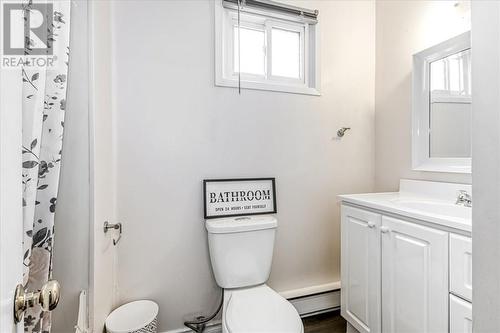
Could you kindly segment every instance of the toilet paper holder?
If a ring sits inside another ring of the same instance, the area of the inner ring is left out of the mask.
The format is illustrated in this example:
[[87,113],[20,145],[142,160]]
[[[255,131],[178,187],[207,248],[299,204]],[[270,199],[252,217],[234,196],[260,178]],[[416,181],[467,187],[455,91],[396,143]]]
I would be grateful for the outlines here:
[[120,240],[122,236],[122,224],[120,223],[113,224],[108,222],[109,221],[105,221],[104,223],[103,230],[104,228],[104,233],[107,233],[110,229],[119,230],[119,237],[116,239],[113,238],[113,245],[116,246]]

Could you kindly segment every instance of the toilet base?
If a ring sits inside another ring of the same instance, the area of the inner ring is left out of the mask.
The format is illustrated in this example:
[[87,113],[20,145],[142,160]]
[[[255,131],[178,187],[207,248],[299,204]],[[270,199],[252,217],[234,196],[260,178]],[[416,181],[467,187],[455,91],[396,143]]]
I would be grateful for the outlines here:
[[[222,333],[270,333],[274,332],[303,333],[303,327],[301,319],[297,311],[293,305],[265,284],[243,288],[225,289],[222,312]],[[229,313],[231,317],[228,318]]]

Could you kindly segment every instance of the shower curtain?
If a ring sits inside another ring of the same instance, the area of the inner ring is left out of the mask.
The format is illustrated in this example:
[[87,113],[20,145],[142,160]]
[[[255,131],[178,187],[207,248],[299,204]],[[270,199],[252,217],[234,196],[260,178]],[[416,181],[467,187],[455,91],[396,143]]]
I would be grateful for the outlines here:
[[[30,291],[38,290],[52,276],[52,262],[54,239],[54,219],[58,190],[66,105],[66,97],[69,57],[70,5],[69,0],[44,1],[52,5],[53,11],[45,15],[52,15],[52,24],[47,35],[47,41],[42,41],[52,49],[53,66],[34,68],[28,65],[22,67],[23,90],[22,95],[23,129],[22,140],[23,225],[24,269],[23,276],[25,288]],[[51,324],[50,313],[44,312],[38,306],[27,310],[24,319],[25,332],[50,332]],[[29,33],[29,29],[25,29],[25,42],[24,51],[26,56],[31,56],[33,46]],[[27,12],[32,10],[33,2],[23,1],[24,21],[27,22]]]

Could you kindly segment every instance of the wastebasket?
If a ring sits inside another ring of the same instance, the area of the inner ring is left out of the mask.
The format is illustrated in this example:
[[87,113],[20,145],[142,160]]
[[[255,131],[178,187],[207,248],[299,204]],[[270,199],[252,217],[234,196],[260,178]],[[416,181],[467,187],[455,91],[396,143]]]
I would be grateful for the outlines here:
[[148,300],[140,300],[132,302],[123,305],[114,310],[107,318],[105,323],[107,333],[157,333],[157,327],[158,323],[157,319],[159,307],[155,302]]

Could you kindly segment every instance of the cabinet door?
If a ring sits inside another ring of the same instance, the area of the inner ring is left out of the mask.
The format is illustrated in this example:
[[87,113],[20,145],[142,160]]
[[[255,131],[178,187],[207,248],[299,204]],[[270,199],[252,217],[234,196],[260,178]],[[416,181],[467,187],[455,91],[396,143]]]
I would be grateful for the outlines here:
[[442,231],[384,216],[382,220],[381,232],[382,236],[382,327],[383,333],[426,333],[430,332],[443,333],[448,332],[448,234]]
[[381,215],[343,205],[342,210],[341,233],[341,280],[342,285],[341,294],[341,313],[344,318],[361,333],[376,333],[381,332],[380,291],[380,235]]
[[451,234],[450,233],[450,291],[455,294],[472,302],[472,238]]
[[450,295],[450,333],[472,333],[472,304],[469,302],[459,298],[453,295]]

